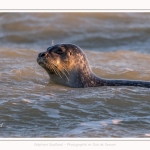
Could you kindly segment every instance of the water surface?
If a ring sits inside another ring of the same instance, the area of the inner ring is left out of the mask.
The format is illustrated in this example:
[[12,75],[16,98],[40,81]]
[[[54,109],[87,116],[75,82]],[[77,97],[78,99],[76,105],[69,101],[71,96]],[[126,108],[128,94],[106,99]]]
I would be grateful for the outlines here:
[[99,76],[106,78],[150,81],[150,13],[0,13],[0,126],[0,137],[97,137],[101,138],[114,137],[150,137],[150,89],[137,87],[101,87],[76,89],[63,86],[52,83],[44,69],[37,64],[36,59],[39,52],[45,51],[47,47],[51,46],[52,40],[56,43],[72,43],[80,46],[86,54],[93,72]]

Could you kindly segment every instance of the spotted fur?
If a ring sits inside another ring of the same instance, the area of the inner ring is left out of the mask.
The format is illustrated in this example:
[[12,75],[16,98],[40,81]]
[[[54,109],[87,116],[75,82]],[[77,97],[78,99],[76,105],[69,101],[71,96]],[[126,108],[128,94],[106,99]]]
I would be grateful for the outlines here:
[[56,82],[56,83],[71,87],[78,88],[90,87],[105,86],[134,86],[145,87],[150,88],[150,82],[142,81],[122,80],[114,80],[104,79],[97,76],[92,72],[89,66],[88,61],[84,53],[81,49],[81,48],[75,45],[71,44],[58,44],[48,48],[46,52],[41,53],[38,55],[37,62],[46,70],[50,77],[52,81]]

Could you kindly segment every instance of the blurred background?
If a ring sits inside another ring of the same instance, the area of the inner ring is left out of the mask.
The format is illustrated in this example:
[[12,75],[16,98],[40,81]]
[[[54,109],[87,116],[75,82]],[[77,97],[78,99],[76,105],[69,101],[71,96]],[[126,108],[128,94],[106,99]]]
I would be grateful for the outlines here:
[[150,13],[88,13],[69,13],[64,13],[0,13],[0,45],[6,47],[10,46],[11,47],[34,48],[41,48],[45,49],[51,45],[53,39],[55,43],[73,43],[78,45],[84,49],[90,50],[103,51],[125,50],[131,50],[149,53],[150,51]]

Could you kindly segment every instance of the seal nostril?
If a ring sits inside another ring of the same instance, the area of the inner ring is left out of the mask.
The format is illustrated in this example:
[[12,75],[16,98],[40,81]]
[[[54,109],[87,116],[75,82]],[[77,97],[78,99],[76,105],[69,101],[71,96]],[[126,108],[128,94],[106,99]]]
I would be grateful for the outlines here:
[[44,57],[45,55],[45,53],[41,53],[41,57]]
[[44,53],[39,53],[38,57],[43,57],[47,54]]

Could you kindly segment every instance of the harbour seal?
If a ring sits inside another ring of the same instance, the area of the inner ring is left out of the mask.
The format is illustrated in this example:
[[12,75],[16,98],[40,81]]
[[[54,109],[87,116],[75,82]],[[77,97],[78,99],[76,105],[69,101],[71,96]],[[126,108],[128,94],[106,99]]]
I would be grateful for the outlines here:
[[113,80],[101,78],[95,75],[91,70],[89,66],[88,61],[84,53],[80,47],[73,44],[57,44],[53,46],[48,48],[46,52],[39,53],[37,59],[38,64],[41,66],[46,70],[50,77],[50,79],[56,83],[67,86],[75,88],[93,87],[104,86],[134,86],[145,87],[150,88],[150,82],[142,81],[122,80]]

